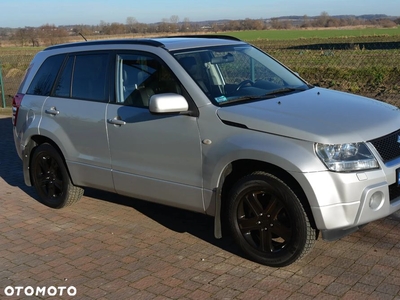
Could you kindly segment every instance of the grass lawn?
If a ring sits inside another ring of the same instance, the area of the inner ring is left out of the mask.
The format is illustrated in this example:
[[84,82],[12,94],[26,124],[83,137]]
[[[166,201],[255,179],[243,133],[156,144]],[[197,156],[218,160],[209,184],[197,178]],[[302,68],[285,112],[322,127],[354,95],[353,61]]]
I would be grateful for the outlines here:
[[[218,33],[236,37],[249,42],[270,54],[298,73],[311,83],[336,89],[374,96],[378,94],[381,99],[398,99],[400,88],[400,75],[399,71],[400,53],[400,26],[394,28],[312,29],[274,30],[223,32]],[[29,64],[35,54],[44,48],[22,47],[0,47],[0,64],[2,68],[2,76],[7,105],[10,106],[11,102],[9,95],[14,95]]]
[[312,29],[278,30],[241,31],[228,32],[225,34],[232,36],[248,41],[261,39],[274,40],[286,40],[324,38],[336,38],[340,37],[344,38],[348,37],[381,36],[393,36],[400,35],[400,25],[396,28],[371,28],[349,29],[318,29],[320,30]]

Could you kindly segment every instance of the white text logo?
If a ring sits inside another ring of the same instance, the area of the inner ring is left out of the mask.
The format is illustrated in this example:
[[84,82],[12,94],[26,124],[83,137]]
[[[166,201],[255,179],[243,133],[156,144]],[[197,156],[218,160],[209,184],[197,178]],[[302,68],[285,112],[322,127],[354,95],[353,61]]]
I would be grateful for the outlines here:
[[48,287],[36,287],[36,288],[29,286],[25,287],[21,286],[11,287],[13,286],[7,286],[4,290],[5,296],[19,296],[23,295],[28,296],[64,296],[62,295],[75,296],[77,293],[77,289],[73,286],[68,287],[62,286],[56,287],[52,286]]

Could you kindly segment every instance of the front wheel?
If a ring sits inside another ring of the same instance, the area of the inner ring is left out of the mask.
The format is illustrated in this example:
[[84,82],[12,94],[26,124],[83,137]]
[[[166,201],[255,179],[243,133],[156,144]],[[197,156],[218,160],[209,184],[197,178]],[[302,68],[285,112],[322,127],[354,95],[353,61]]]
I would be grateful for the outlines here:
[[65,164],[62,158],[55,148],[48,143],[44,143],[35,148],[32,155],[30,169],[32,182],[39,196],[42,203],[53,208],[60,208],[71,205],[77,201],[82,197],[84,190],[81,188],[73,185],[71,181]]
[[255,172],[243,178],[236,183],[229,196],[228,211],[228,222],[234,239],[249,258],[259,263],[273,267],[281,267],[286,266],[305,256],[314,245],[316,234],[310,223],[302,205],[294,192],[280,179],[270,174],[263,172]]

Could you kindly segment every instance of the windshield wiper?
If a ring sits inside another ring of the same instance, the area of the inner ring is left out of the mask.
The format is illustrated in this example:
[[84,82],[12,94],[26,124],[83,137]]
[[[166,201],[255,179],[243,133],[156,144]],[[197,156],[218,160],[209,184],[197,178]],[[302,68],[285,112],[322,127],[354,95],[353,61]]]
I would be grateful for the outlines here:
[[286,93],[290,92],[299,91],[304,91],[304,89],[298,88],[293,88],[286,87],[282,88],[269,92],[263,95],[266,96],[272,96]]
[[257,100],[264,100],[272,98],[275,98],[277,95],[282,94],[299,91],[303,91],[306,89],[298,88],[290,88],[286,87],[284,88],[276,89],[276,90],[260,95],[251,95],[239,97],[234,99],[222,102],[219,102],[219,105],[227,105],[239,102],[245,102]]
[[218,103],[220,106],[227,105],[239,102],[244,102],[257,100],[266,99],[266,96],[264,95],[258,95],[256,96],[244,96],[240,97],[230,100]]

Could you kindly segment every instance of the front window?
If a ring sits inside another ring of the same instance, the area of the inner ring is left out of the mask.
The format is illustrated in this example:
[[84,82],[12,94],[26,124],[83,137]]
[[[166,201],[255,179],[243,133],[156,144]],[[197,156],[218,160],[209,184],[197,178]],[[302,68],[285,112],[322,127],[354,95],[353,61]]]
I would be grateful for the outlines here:
[[181,86],[169,68],[156,57],[147,53],[122,53],[117,55],[116,81],[117,103],[136,107],[145,108],[149,107],[149,101],[152,95],[164,93],[173,93],[182,94]]
[[309,88],[307,84],[294,74],[278,62],[263,52],[249,45],[240,45],[236,46],[225,46],[211,47],[204,49],[198,49],[191,51],[186,50],[174,53],[175,57],[214,104],[219,105],[230,104],[245,101],[249,101],[260,100],[305,90]]

